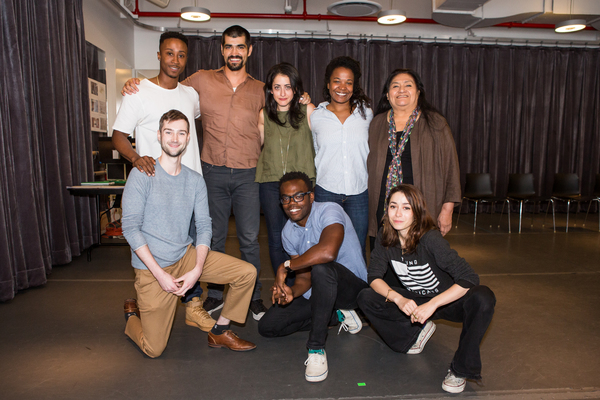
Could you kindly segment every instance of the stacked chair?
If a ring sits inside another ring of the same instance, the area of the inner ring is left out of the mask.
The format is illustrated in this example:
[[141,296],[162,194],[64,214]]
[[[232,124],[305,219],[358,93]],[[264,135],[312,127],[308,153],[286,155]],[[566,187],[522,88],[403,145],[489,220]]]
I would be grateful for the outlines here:
[[[556,173],[554,179],[552,195],[546,213],[547,216],[550,205],[552,205],[553,215],[553,224],[554,232],[556,232],[555,215],[555,201],[562,201],[567,203],[567,211],[566,232],[568,232],[569,226],[569,222],[570,206],[573,201],[579,205],[579,203],[584,200],[579,191],[579,179],[577,174],[573,173]],[[576,226],[578,207],[576,208],[575,225]]]
[[600,174],[596,174],[596,177],[594,190],[592,194],[592,198],[588,201],[590,201],[586,215],[583,225],[584,228],[591,206],[593,202],[597,202],[599,206],[598,214],[599,216],[599,233],[600,231]]
[[[462,199],[456,224],[456,229],[458,226],[462,204],[465,200],[470,201],[475,203],[474,225],[473,233],[476,233],[478,206],[479,203],[492,203],[492,213],[495,203],[499,202],[508,203],[508,199],[503,197],[496,197],[492,189],[490,174],[488,173],[468,173],[466,176],[466,181],[464,193]],[[509,207],[508,216],[508,231],[511,232],[510,223],[510,209]]]
[[[538,196],[535,190],[533,174],[529,173],[517,173],[509,175],[509,180],[507,194],[508,206],[510,210],[510,201],[519,202],[519,228],[518,232],[521,233],[522,227],[522,220],[524,203],[531,202],[535,205],[544,201],[550,201],[550,198]],[[533,227],[533,212],[532,217],[531,227]],[[503,206],[501,218],[505,207]]]

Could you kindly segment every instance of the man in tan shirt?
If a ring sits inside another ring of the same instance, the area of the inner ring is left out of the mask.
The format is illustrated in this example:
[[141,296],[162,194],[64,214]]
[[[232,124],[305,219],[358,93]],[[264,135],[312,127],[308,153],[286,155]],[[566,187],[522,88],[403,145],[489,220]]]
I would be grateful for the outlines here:
[[[260,298],[261,284],[258,277],[260,270],[260,258],[258,238],[260,218],[259,185],[255,181],[255,171],[261,149],[260,136],[258,128],[258,115],[264,104],[264,83],[257,80],[248,74],[246,64],[252,50],[250,34],[245,28],[236,25],[226,29],[222,36],[221,50],[226,66],[216,70],[199,70],[185,80],[182,84],[192,86],[199,94],[201,107],[203,131],[202,168],[208,191],[209,207],[213,228],[212,249],[225,253],[225,243],[228,231],[228,223],[232,208],[235,216],[236,230],[242,259],[254,265],[257,270],[257,281],[250,306],[254,319],[259,320],[266,310]],[[222,288],[210,286],[204,307],[210,313],[223,307]]]

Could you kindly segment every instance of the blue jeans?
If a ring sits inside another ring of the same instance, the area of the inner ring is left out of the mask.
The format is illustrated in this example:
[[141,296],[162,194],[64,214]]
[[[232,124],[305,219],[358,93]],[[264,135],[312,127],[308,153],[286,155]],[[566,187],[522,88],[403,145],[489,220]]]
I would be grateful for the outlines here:
[[[237,236],[239,241],[241,256],[242,260],[249,262],[256,268],[257,272],[256,284],[253,295],[252,300],[260,299],[260,292],[261,284],[258,277],[260,273],[260,252],[258,238],[260,223],[260,212],[259,185],[255,181],[255,168],[245,169],[235,169],[222,166],[216,166],[202,162],[203,175],[206,183],[208,195],[209,211],[212,222],[213,233],[211,249],[225,254],[225,244],[228,232],[229,219],[232,207],[235,218]],[[223,298],[223,285],[210,285],[208,296],[219,299]]]
[[333,202],[339,204],[349,216],[351,220],[362,248],[363,257],[366,259],[366,240],[368,228],[368,192],[367,190],[357,195],[350,195],[338,194],[330,192],[317,185],[314,189],[315,201],[320,202]]
[[275,275],[279,266],[289,258],[283,247],[281,235],[282,230],[288,219],[282,207],[280,200],[279,182],[267,182],[265,183],[260,183],[260,203],[264,214],[267,227],[268,236],[269,252],[271,263]]
[[307,346],[310,349],[324,349],[329,326],[338,324],[336,309],[357,309],[357,295],[364,289],[368,287],[367,283],[355,276],[350,270],[335,262],[313,266],[311,270],[311,283],[312,293],[309,300],[299,296],[286,306],[275,305],[268,310],[259,322],[258,327],[260,334],[265,337],[275,337],[284,336],[299,331],[310,330]]
[[[457,376],[472,379],[481,379],[481,359],[479,346],[490,323],[493,315],[496,301],[494,293],[486,286],[480,285],[472,287],[462,298],[438,308],[429,319],[443,319],[455,322],[462,322],[463,325],[458,348],[451,363],[450,368]],[[416,341],[422,329],[422,324],[413,324],[408,316],[401,311],[395,303],[386,303],[384,296],[369,288],[362,291],[358,297],[358,305],[381,337],[390,348],[397,352],[406,353]],[[406,298],[412,299],[419,305],[426,303],[430,298],[419,296],[403,288],[393,287],[394,290]]]

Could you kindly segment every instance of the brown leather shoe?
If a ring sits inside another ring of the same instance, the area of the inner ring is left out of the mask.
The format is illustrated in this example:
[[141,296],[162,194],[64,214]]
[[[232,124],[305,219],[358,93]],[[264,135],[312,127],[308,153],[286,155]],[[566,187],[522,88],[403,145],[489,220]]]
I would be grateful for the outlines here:
[[136,299],[130,298],[125,300],[124,306],[125,320],[127,321],[133,312],[138,318],[140,317],[140,313],[139,309],[137,305]]
[[209,331],[208,338],[208,346],[218,348],[225,347],[233,351],[247,351],[252,350],[256,348],[255,344],[245,340],[241,339],[234,333],[230,330],[226,330],[222,335],[216,335]]

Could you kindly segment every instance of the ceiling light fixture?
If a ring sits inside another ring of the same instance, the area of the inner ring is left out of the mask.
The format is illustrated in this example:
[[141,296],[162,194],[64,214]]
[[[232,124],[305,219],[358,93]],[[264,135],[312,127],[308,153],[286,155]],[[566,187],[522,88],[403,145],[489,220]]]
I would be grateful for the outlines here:
[[378,13],[378,17],[377,22],[384,25],[391,25],[403,23],[406,19],[406,13],[398,9],[393,9],[393,0],[390,0],[390,9],[386,11],[382,11]]
[[209,10],[205,8],[199,7],[196,6],[196,2],[194,2],[195,6],[193,7],[183,7],[181,10],[181,18],[188,21],[197,22],[202,22],[207,21],[211,19],[211,15]]
[[[582,30],[586,28],[586,21],[582,19],[570,19],[559,23],[555,25],[555,32],[560,33],[567,33],[576,32]],[[570,10],[569,17],[572,18],[573,0],[570,0]]]
[[567,33],[574,32],[582,30],[586,28],[586,20],[580,19],[574,19],[572,20],[567,20],[555,25],[555,32],[560,33]]
[[394,9],[394,10],[381,11],[378,15],[377,23],[387,25],[399,24],[403,22],[407,19],[404,11]]

